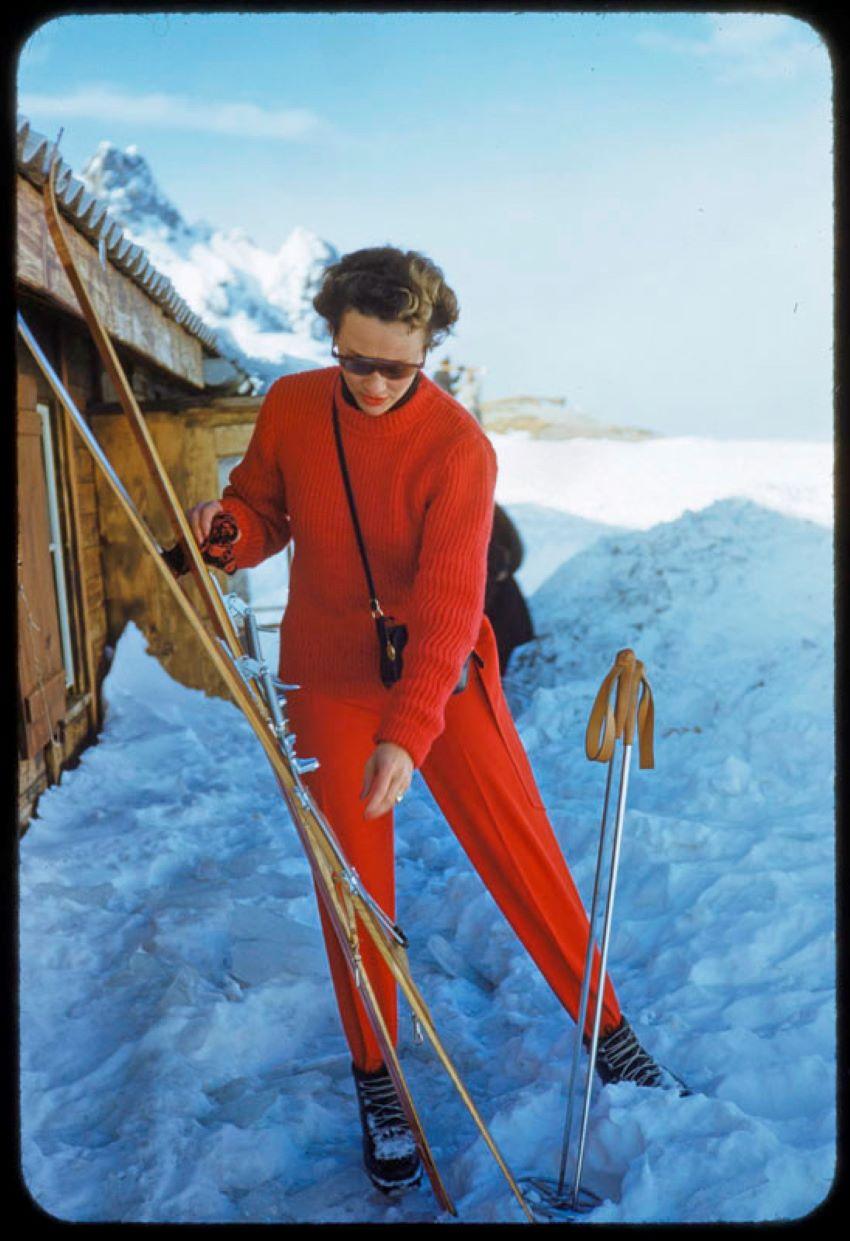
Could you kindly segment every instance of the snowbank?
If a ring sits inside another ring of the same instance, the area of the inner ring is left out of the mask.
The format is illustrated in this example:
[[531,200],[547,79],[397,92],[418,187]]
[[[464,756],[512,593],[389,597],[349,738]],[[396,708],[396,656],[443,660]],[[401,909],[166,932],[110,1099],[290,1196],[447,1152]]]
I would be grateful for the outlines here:
[[[610,967],[625,1011],[648,1047],[693,1086],[690,1099],[622,1084],[597,1091],[592,1108],[585,1183],[607,1198],[593,1222],[743,1221],[794,1218],[812,1210],[828,1192],[835,1161],[835,1106],[831,530],[811,518],[828,511],[829,471],[775,451],[770,481],[764,463],[776,446],[735,446],[749,460],[739,498],[721,499],[723,449],[671,480],[658,444],[604,445],[579,468],[546,445],[500,445],[506,494],[520,516],[531,501],[551,541],[537,551],[554,571],[529,600],[541,638],[515,654],[506,685],[557,833],[584,895],[589,898],[605,769],[583,759],[583,734],[592,698],[617,649],[631,644],[645,661],[657,697],[657,769],[632,773]],[[426,1185],[392,1204],[371,1188],[363,1172],[349,1067],[327,975],[308,870],[261,751],[235,708],[170,681],[129,624],[106,683],[107,719],[101,739],[42,801],[21,847],[20,892],[22,1114],[25,1179],[38,1203],[64,1220],[193,1222],[444,1222]],[[418,778],[398,817],[399,918],[411,939],[411,966],[456,1063],[515,1174],[557,1175],[573,1026],[499,914]],[[403,1022],[401,1052],[438,1161],[464,1222],[521,1222],[521,1214],[431,1050],[416,1046]],[[610,480],[633,478],[636,458],[643,462],[635,502],[627,508]],[[581,534],[583,551],[562,541],[563,520]],[[533,465],[539,485],[523,494],[518,480]]]

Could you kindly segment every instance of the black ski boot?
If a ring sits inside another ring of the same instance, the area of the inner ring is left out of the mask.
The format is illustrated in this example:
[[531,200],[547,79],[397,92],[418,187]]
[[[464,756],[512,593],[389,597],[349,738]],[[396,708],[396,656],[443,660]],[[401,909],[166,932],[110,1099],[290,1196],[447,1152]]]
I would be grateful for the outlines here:
[[648,1052],[642,1047],[627,1020],[623,1017],[618,1027],[610,1034],[598,1042],[596,1070],[604,1085],[629,1080],[640,1086],[675,1088],[681,1096],[688,1095],[692,1093],[682,1081],[667,1069],[655,1062]]
[[386,1193],[413,1187],[421,1180],[422,1168],[418,1151],[389,1073],[385,1067],[373,1073],[364,1072],[351,1065],[357,1093],[363,1136],[364,1161],[367,1173],[375,1186]]

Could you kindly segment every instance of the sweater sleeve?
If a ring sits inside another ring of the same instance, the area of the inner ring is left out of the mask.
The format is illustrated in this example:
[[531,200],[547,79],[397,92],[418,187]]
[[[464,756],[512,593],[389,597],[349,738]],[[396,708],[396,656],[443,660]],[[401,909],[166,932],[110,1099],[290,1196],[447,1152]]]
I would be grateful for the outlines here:
[[233,547],[236,568],[249,568],[281,550],[290,540],[290,527],[281,462],[281,411],[279,395],[274,384],[264,399],[244,458],[232,471],[222,495],[222,506],[236,521],[240,535]]
[[411,608],[407,621],[409,639],[404,650],[402,678],[391,688],[374,741],[391,741],[406,749],[418,768],[444,726],[445,707],[478,634],[482,618],[488,545],[493,519],[493,500],[497,469],[496,454],[486,437],[467,437],[452,449],[440,467],[440,487],[426,508]]

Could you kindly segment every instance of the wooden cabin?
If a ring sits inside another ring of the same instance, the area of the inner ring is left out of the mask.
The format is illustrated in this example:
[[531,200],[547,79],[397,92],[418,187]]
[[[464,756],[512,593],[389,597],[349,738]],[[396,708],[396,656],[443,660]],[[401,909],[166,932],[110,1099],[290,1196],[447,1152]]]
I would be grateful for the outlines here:
[[[145,633],[150,650],[180,682],[220,695],[227,691],[191,640],[190,633],[84,445],[20,336],[17,353],[18,575],[18,823],[23,832],[35,812],[39,796],[97,735],[103,720],[101,689],[115,644],[129,619]],[[220,494],[223,469],[243,456],[261,402],[239,365],[222,354],[214,334],[187,306],[139,248],[128,241],[103,208],[64,167],[57,185],[66,232],[184,506]],[[47,232],[40,195],[51,156],[51,144],[22,120],[17,129],[17,302],[26,322],[163,546],[173,542],[115,397]]]

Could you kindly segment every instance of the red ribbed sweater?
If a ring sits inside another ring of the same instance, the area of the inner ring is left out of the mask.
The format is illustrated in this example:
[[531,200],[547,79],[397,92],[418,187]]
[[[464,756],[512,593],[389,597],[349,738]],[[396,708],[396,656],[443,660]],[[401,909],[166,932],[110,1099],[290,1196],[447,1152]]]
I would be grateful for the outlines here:
[[[294,541],[289,597],[281,625],[280,676],[331,696],[377,699],[383,711],[374,740],[394,742],[407,750],[418,768],[444,726],[444,708],[482,625],[487,549],[491,531],[497,463],[492,445],[472,415],[423,374],[411,399],[382,415],[369,415],[345,400],[338,366],[284,376],[273,384],[263,402],[246,455],[231,474],[221,502],[237,522],[241,536],[234,547],[236,567],[251,567]],[[332,394],[336,399],[349,474],[377,595],[384,612],[409,626],[401,680],[387,691],[380,682],[378,643],[369,607],[369,594],[341,475],[332,426]]]

